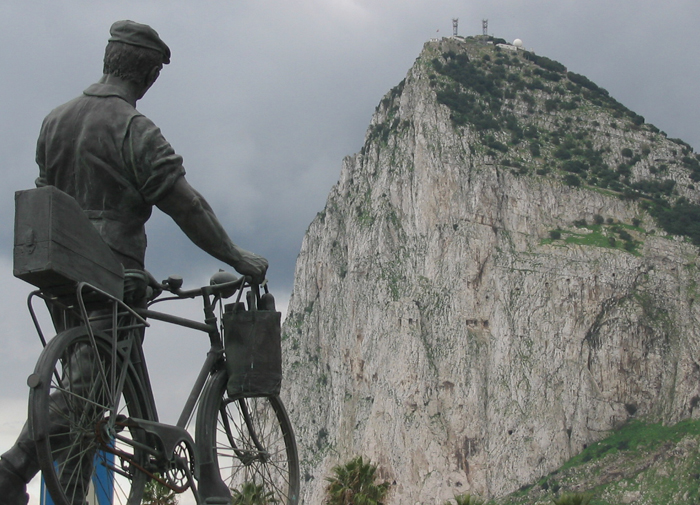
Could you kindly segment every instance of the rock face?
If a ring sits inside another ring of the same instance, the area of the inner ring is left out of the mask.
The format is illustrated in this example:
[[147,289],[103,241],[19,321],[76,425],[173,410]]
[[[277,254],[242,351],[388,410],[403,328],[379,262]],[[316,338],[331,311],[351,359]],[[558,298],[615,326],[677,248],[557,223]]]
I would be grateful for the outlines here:
[[470,493],[485,497],[502,496],[547,473],[635,415],[670,423],[697,415],[700,402],[700,310],[697,303],[698,249],[688,238],[667,234],[651,215],[661,216],[679,200],[692,211],[699,198],[693,182],[697,159],[688,145],[667,136],[607,96],[605,91],[553,61],[518,50],[500,49],[482,39],[429,41],[404,81],[385,96],[374,115],[361,152],[344,160],[339,181],[305,235],[296,268],[295,285],[284,329],[285,397],[296,431],[302,462],[303,503],[321,504],[330,468],[361,454],[379,465],[379,476],[393,484],[388,504],[441,503],[457,494]]

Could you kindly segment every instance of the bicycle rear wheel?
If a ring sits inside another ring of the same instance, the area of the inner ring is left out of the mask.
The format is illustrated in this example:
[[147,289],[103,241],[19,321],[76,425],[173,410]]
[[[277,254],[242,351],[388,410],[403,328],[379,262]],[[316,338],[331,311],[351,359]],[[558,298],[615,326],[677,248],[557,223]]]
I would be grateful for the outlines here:
[[110,337],[96,331],[94,347],[85,326],[62,332],[51,340],[41,354],[33,375],[29,399],[29,421],[33,431],[39,462],[47,488],[56,505],[82,505],[86,503],[109,503],[113,505],[140,505],[147,475],[138,469],[146,465],[148,457],[145,451],[146,435],[143,431],[130,426],[129,417],[149,418],[145,394],[133,364],[121,354],[128,354],[128,350],[114,353]]
[[[297,505],[299,498],[299,468],[296,444],[292,428],[284,406],[278,397],[247,398],[234,400],[229,398],[226,391],[227,373],[222,370],[215,373],[205,389],[197,416],[196,437],[197,445],[203,453],[200,462],[207,463],[213,460],[213,471],[217,470],[233,497],[256,497],[259,503],[273,503],[283,505]],[[200,485],[200,492],[207,492],[201,485],[208,478],[204,475]]]

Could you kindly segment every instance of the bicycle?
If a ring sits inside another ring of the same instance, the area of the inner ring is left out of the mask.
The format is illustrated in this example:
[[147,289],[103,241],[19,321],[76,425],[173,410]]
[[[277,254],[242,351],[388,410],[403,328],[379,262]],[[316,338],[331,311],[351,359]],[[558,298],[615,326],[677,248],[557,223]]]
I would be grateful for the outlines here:
[[[75,296],[56,297],[39,290],[30,294],[27,305],[44,348],[29,380],[29,420],[46,486],[56,505],[83,505],[88,494],[109,499],[105,504],[140,505],[146,483],[153,479],[179,494],[191,489],[197,503],[231,503],[231,494],[256,493],[260,503],[297,505],[300,486],[298,456],[293,431],[282,401],[277,395],[256,397],[230,396],[227,391],[226,353],[222,333],[225,312],[247,310],[241,298],[245,288],[249,311],[266,298],[250,280],[215,273],[211,285],[182,291],[182,279],[174,275],[156,287],[171,296],[150,299],[146,308],[135,308],[85,282],[77,284]],[[141,343],[149,318],[207,333],[211,346],[176,425],[159,424]],[[202,297],[205,322],[191,320],[151,309],[153,303]],[[47,303],[58,334],[47,342],[32,303],[38,297]],[[186,429],[197,408],[194,440]],[[223,300],[238,293],[236,303],[224,305]]]

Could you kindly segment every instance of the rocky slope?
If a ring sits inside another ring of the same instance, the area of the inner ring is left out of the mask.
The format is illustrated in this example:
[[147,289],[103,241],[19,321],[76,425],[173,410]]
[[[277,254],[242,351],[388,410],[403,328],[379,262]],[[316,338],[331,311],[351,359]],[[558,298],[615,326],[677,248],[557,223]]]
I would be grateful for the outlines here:
[[497,501],[491,501],[490,505],[552,505],[553,499],[566,494],[577,493],[591,498],[591,505],[608,505],[631,504],[645,505],[696,504],[700,497],[698,486],[700,457],[700,423],[696,420],[686,420],[672,426],[650,425],[636,421],[632,421],[605,439],[589,446],[581,453],[550,474],[506,497]]
[[587,79],[543,57],[476,38],[429,41],[404,80],[382,99],[371,122],[362,151],[344,160],[339,180],[305,235],[297,263],[295,285],[284,329],[285,399],[296,428],[302,462],[304,504],[320,504],[330,468],[360,453],[380,465],[380,475],[392,483],[391,504],[439,503],[465,491],[488,497],[503,496],[548,473],[634,416],[671,423],[697,415],[700,401],[700,319],[696,300],[699,238],[695,231],[700,165],[690,146],[659,131]]

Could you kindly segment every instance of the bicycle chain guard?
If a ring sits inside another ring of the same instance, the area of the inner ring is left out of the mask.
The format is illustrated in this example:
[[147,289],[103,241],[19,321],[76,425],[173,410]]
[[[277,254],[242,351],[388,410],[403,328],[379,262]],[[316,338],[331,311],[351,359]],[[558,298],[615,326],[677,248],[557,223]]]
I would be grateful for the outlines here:
[[[189,433],[184,428],[136,418],[127,419],[120,415],[115,425],[115,434],[110,434],[104,429],[107,420],[98,427],[98,436],[102,450],[116,455],[132,464],[155,480],[177,493],[181,493],[194,486],[193,480],[199,473],[194,455],[195,444]],[[151,469],[147,469],[133,461],[132,455],[114,449],[110,441],[112,437],[119,438],[118,433],[125,428],[134,429],[141,429],[156,438],[158,442],[157,446],[162,447],[162,451],[150,450],[165,467],[156,469],[154,473]],[[161,477],[155,473],[160,473]]]

